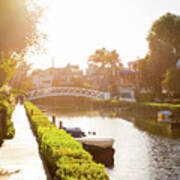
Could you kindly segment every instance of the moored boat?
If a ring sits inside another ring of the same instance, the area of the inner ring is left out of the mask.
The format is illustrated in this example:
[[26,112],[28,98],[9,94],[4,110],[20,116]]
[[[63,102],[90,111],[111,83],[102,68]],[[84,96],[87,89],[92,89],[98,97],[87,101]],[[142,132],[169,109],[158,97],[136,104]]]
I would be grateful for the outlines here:
[[157,114],[157,118],[159,122],[171,122],[172,118],[172,114],[173,115],[171,111],[165,110],[163,111],[159,111]]
[[81,129],[76,127],[72,128],[63,127],[63,128],[67,133],[71,134],[74,139],[82,144],[85,150],[89,152],[93,157],[94,160],[99,163],[103,163],[105,166],[109,167],[113,167],[114,163],[114,155],[115,151],[113,147],[114,141],[114,139],[112,138],[103,137],[99,137],[95,135],[97,133],[93,132],[89,132],[89,134],[94,134],[92,135],[86,135]]
[[[66,132],[72,135],[77,141],[82,143],[84,144],[96,146],[107,148],[105,147],[112,147],[114,143],[114,139],[112,138],[104,137],[93,135],[86,135],[81,129],[76,127],[72,128],[68,128],[67,127],[63,128]],[[95,134],[95,132],[92,133]]]
[[93,136],[85,136],[87,137],[75,138],[78,142],[80,142],[84,144],[96,146],[101,147],[107,148],[109,147],[113,148],[112,147],[114,143],[114,139],[112,138],[103,137]]

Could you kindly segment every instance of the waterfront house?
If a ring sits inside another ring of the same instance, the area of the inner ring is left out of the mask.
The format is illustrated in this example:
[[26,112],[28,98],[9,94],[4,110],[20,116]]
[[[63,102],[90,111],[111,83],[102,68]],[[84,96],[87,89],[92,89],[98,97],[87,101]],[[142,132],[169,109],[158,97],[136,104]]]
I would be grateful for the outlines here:
[[32,74],[32,80],[36,89],[52,87],[67,86],[81,86],[83,78],[83,74],[82,70],[79,69],[79,66],[73,65],[68,64],[66,67],[62,68],[49,68],[45,70],[35,70]]
[[32,73],[32,80],[35,87],[35,89],[39,89],[44,88],[52,87],[53,79],[53,75],[52,71],[53,73],[52,69],[46,69],[48,70],[43,70],[45,71],[41,70],[37,71],[37,70]]
[[55,87],[62,86],[82,86],[83,80],[83,71],[81,70],[80,69],[78,65],[73,65],[67,64],[67,66],[63,68],[56,68],[54,73],[53,86],[57,86]]

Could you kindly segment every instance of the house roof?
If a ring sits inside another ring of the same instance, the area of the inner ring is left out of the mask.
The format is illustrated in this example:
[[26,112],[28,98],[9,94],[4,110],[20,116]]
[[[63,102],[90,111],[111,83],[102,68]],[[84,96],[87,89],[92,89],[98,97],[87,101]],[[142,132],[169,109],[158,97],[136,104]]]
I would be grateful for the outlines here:
[[124,70],[119,72],[122,74],[124,74],[135,73],[139,71],[131,70]]

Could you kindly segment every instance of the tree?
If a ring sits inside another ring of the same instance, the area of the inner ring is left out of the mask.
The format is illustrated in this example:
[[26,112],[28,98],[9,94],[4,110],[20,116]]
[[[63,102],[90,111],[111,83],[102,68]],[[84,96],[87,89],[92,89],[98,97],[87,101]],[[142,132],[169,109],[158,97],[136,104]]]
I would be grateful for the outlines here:
[[103,48],[101,49],[96,50],[94,54],[89,57],[88,62],[90,64],[92,63],[100,67],[101,69],[108,68],[112,70],[118,69],[117,68],[122,66],[121,59],[120,61],[119,56],[117,52],[115,51],[117,50],[109,51],[104,48]]
[[22,54],[26,49],[26,47],[28,47],[32,45],[37,42],[37,39],[39,35],[36,28],[36,25],[41,14],[41,9],[34,4],[33,0],[31,0],[29,4],[28,5],[27,0],[1,0],[0,3],[0,50],[5,52],[8,51],[20,53]]
[[0,87],[1,87],[6,84],[7,84],[7,83],[11,78],[14,72],[19,61],[17,57],[18,56],[12,55],[11,51],[8,55],[8,53],[4,54],[2,51],[0,54]]
[[26,63],[28,62],[22,61],[24,62],[19,63],[16,69],[15,70],[11,80],[9,83],[10,86],[16,89],[21,89],[25,91],[32,87],[32,81],[30,77],[29,78],[28,73],[31,69],[31,64]]
[[138,60],[138,85],[140,89],[144,88],[147,91],[152,91],[152,87],[149,82],[153,81],[152,80],[152,78],[150,70],[149,55],[145,55],[147,56],[143,58]]
[[149,51],[148,55],[145,59],[141,64],[140,70],[140,74],[144,74],[139,78],[143,78],[139,82],[143,82],[144,86],[145,87],[150,89],[155,93],[157,97],[161,97],[162,95],[162,83],[165,78],[165,75],[169,69],[171,69],[176,63],[180,56],[180,17],[169,13],[167,13],[161,17],[153,23],[147,39],[149,43]]
[[0,72],[1,76],[0,81],[0,87],[6,83],[11,77],[14,71],[16,66],[18,63],[23,57],[27,49],[27,47],[34,45],[32,44],[37,44],[37,40],[39,36],[39,35],[36,29],[36,24],[41,14],[41,10],[33,3],[33,0],[29,1],[32,4],[28,4],[26,0],[1,0],[0,3],[0,59]]
[[164,85],[166,89],[169,93],[169,94],[173,96],[176,95],[180,95],[180,85],[179,81],[180,77],[180,70],[179,68],[175,68],[175,67],[171,69],[167,72],[166,77],[163,83],[164,83]]
[[163,45],[168,46],[175,56],[180,56],[180,16],[175,15],[170,13],[166,13],[166,14],[162,16],[157,20],[154,22],[151,28],[150,32],[148,36],[149,46],[151,52],[152,54],[154,50],[155,51],[158,46]]
[[110,86],[109,90],[111,91],[112,95],[115,95],[117,93],[117,89],[115,80],[115,76],[118,69],[122,67],[122,64],[118,54],[116,51],[116,50],[109,51],[104,48],[96,50],[94,54],[89,57],[88,62],[90,64],[92,64],[98,67],[99,67],[99,74],[108,73],[109,75]]

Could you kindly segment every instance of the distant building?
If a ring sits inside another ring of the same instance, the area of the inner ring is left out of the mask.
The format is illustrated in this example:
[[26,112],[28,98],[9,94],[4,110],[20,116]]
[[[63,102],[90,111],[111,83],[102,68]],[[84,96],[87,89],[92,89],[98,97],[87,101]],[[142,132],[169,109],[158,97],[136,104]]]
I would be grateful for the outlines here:
[[117,81],[118,85],[136,86],[138,79],[138,71],[133,70],[129,70],[128,68],[123,70],[118,71],[116,77],[117,77]]
[[128,100],[129,101],[135,101],[134,92],[137,82],[137,72],[138,74],[137,67],[137,62],[132,62],[128,65],[130,66],[127,68],[120,67],[120,68],[113,72],[108,69],[109,68],[104,69],[100,69],[98,66],[90,64],[86,70],[86,79],[87,81],[93,89],[98,89],[98,90],[111,92],[111,96],[112,98]]
[[81,70],[80,69],[78,65],[72,65],[68,64],[65,68],[56,68],[54,72],[54,77],[53,86],[82,86],[83,80],[83,71]]
[[129,85],[122,85],[118,87],[118,92],[117,99],[122,100],[124,100],[134,102],[136,101],[135,96],[135,87],[131,85],[127,86]]
[[52,70],[48,69],[44,71],[38,71],[32,75],[32,80],[36,89],[45,88],[52,87],[53,81],[53,77]]
[[32,75],[32,80],[36,89],[45,88],[56,86],[56,87],[61,86],[81,86],[83,78],[83,74],[82,70],[79,69],[79,66],[73,65],[68,64],[66,67],[62,68],[50,68],[46,70],[41,70],[37,71],[37,69]]
[[117,71],[116,76],[116,82],[115,80],[116,86],[116,92],[117,90],[115,97],[117,99],[132,101],[135,101],[134,91],[136,86],[137,80],[137,71],[131,70],[127,69],[129,68],[124,68],[124,69]]
[[138,69],[138,61],[140,60],[134,60],[136,61],[132,61],[128,62],[128,66],[129,70],[132,70],[137,71]]

